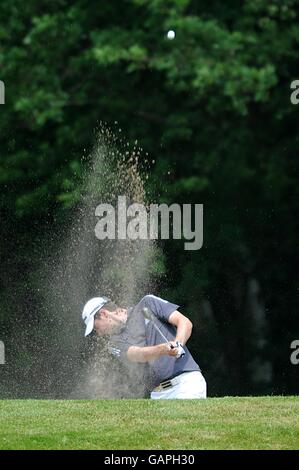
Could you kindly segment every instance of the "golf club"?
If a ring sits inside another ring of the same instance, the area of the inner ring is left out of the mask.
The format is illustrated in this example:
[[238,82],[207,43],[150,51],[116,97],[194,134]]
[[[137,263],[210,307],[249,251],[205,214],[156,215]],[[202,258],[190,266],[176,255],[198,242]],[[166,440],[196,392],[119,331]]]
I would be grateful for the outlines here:
[[[152,321],[153,324],[156,329],[167,343],[169,343],[169,341],[162,332],[155,322],[155,316],[147,307],[143,307],[145,308],[142,308],[142,313],[144,317],[145,318],[150,321]],[[170,345],[171,349],[174,349],[174,347],[171,343]]]

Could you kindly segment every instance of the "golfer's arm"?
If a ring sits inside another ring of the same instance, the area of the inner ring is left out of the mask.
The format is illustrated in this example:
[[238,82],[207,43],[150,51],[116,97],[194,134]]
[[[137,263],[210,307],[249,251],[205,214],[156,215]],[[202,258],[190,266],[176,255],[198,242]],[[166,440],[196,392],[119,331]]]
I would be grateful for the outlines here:
[[143,363],[152,361],[158,358],[163,355],[167,355],[169,351],[169,346],[167,343],[163,343],[154,346],[150,346],[142,347],[133,346],[129,347],[127,353],[127,357],[130,362],[139,362]]
[[170,324],[174,325],[177,329],[175,341],[181,342],[183,346],[186,344],[191,335],[193,326],[191,321],[185,316],[179,312],[178,311],[174,311],[170,316],[168,320]]

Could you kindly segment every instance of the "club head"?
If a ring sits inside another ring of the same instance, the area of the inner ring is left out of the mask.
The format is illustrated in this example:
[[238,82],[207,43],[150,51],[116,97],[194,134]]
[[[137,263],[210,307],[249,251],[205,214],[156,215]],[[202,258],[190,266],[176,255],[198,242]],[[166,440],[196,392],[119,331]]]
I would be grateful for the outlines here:
[[152,312],[146,307],[142,308],[142,313],[144,317],[145,318],[149,320],[153,320],[154,316]]

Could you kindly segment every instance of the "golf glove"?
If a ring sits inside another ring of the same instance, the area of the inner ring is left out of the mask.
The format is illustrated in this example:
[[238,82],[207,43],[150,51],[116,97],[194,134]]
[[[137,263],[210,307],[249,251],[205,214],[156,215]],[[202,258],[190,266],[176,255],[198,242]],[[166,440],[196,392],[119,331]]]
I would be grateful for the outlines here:
[[181,343],[177,341],[176,342],[176,347],[178,350],[177,355],[174,357],[177,359],[184,356],[185,354],[185,352],[183,348]]

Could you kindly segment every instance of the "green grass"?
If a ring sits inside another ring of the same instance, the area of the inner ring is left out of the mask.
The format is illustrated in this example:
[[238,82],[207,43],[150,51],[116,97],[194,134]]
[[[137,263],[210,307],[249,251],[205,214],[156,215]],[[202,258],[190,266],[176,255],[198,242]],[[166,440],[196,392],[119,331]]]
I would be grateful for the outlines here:
[[140,400],[95,400],[91,401],[61,400],[0,400],[0,449],[125,449],[180,449],[299,449],[299,397],[226,397],[203,400],[168,400],[162,401]]

